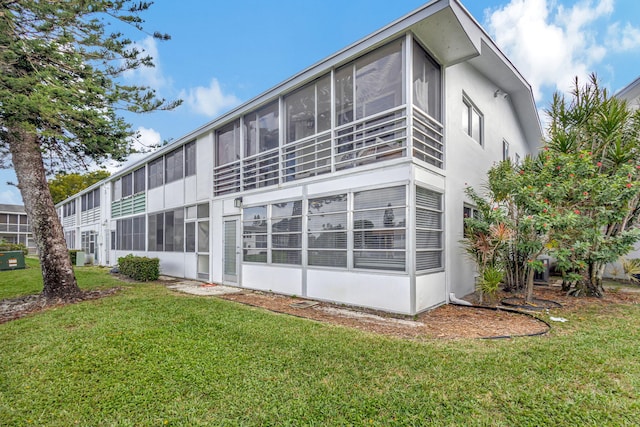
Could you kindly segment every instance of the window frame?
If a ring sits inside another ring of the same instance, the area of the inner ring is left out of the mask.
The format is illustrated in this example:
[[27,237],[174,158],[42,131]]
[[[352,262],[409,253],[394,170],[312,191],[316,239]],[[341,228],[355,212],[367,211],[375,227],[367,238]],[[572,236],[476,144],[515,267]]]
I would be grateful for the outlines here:
[[[484,147],[484,116],[482,112],[470,98],[463,92],[463,131],[473,140],[483,147]],[[474,126],[474,116],[479,118],[478,119],[477,139],[474,130],[476,126]]]

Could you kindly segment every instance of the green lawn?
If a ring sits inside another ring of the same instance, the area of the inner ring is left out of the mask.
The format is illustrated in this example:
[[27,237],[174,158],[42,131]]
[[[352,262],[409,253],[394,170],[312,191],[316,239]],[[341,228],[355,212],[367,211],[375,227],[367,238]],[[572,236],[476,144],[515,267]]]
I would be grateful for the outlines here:
[[[549,336],[508,340],[472,340],[409,342],[276,314],[209,297],[195,297],[173,294],[160,284],[117,284],[125,289],[115,296],[54,309],[0,325],[0,425],[94,426],[219,425],[356,425],[572,426],[637,425],[640,412],[640,305],[612,306],[575,313],[561,313],[569,322],[555,325]],[[5,297],[39,290],[18,272],[0,273],[0,287]],[[102,269],[83,267],[76,272],[82,287],[105,286],[116,282]],[[35,281],[36,266],[21,273]]]

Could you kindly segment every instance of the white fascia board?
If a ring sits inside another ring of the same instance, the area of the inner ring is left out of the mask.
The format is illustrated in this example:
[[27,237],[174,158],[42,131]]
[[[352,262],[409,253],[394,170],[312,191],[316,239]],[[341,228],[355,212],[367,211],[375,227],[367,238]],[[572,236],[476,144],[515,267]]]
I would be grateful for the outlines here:
[[637,79],[614,94],[615,97],[629,101],[632,101],[640,96],[640,76]]

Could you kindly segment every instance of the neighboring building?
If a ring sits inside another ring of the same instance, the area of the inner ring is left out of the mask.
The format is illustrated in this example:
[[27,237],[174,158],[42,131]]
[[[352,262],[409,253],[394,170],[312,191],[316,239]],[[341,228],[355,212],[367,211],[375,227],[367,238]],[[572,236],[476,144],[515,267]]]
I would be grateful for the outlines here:
[[119,257],[131,253],[159,258],[163,274],[379,309],[409,315],[448,302],[451,292],[461,296],[474,291],[475,269],[458,243],[463,236],[463,216],[474,207],[463,191],[468,184],[478,188],[485,182],[487,169],[505,156],[520,158],[539,149],[542,133],[530,86],[458,0],[437,0],[428,4],[286,80],[270,90],[58,205],[69,247],[85,249],[99,264],[114,265]]
[[[614,96],[621,99],[626,100],[630,108],[635,110],[640,108],[640,77],[616,93]],[[615,262],[607,265],[604,273],[605,277],[617,278],[621,279],[625,277],[624,270],[620,262]],[[627,254],[625,258],[640,258],[640,243],[637,243],[634,250]]]
[[631,108],[636,109],[640,108],[640,77],[639,77],[627,86],[616,93],[615,97],[626,100]]
[[31,228],[24,206],[18,205],[0,204],[0,241],[5,241],[9,243],[19,244],[23,244],[28,247],[30,252],[35,253],[36,251],[35,243],[32,237]]

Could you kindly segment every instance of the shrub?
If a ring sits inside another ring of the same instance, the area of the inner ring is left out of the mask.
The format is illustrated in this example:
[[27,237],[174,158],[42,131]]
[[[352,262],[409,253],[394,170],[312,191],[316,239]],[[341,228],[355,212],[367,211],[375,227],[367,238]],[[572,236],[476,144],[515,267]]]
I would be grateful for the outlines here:
[[24,244],[18,243],[10,243],[3,240],[1,241],[0,242],[0,251],[4,252],[9,251],[22,251],[25,256],[29,254],[29,250],[28,249]]
[[71,264],[75,266],[77,261],[77,254],[80,250],[75,249],[71,249],[69,250],[68,250],[71,262]]
[[118,264],[120,273],[138,281],[148,281],[157,280],[160,274],[159,265],[159,258],[138,257],[130,254],[126,256],[118,258]]

